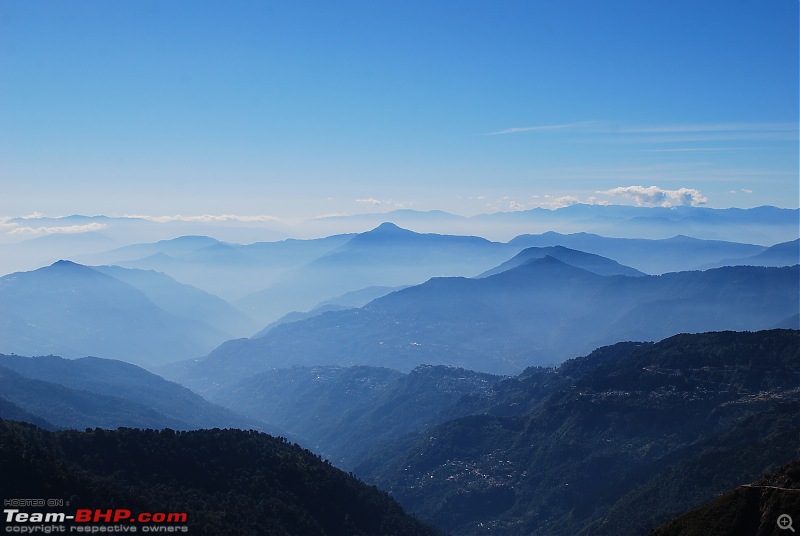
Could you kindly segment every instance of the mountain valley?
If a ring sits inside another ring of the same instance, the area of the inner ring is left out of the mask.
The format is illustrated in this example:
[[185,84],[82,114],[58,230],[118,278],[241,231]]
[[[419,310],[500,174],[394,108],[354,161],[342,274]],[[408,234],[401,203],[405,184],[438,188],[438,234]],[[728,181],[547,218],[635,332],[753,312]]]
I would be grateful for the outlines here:
[[[143,243],[73,241],[83,253],[38,269],[0,276],[0,424],[2,458],[42,477],[24,485],[22,472],[14,473],[14,492],[77,495],[93,508],[113,499],[140,508],[182,507],[193,512],[192,531],[211,534],[228,523],[243,535],[259,524],[267,534],[385,534],[609,535],[708,529],[709,516],[747,502],[747,524],[755,520],[749,486],[775,470],[785,482],[800,454],[796,439],[800,429],[800,255],[797,240],[764,241],[766,230],[782,228],[797,213],[612,210],[602,219],[599,209],[578,207],[558,214],[497,214],[497,226],[544,218],[566,233],[519,234],[507,241],[407,229],[385,221],[360,232],[243,245],[196,234]],[[728,232],[715,235],[709,231],[723,219],[740,226],[748,214],[758,220],[742,237],[761,237],[757,243],[734,242]],[[616,237],[578,232],[573,223],[593,221],[595,230],[637,220],[638,236]],[[339,517],[319,505],[351,501],[370,514]],[[410,211],[400,220],[464,224],[462,220]],[[274,515],[251,517],[232,503],[268,505]],[[667,229],[702,229],[701,237],[665,235]],[[762,494],[760,508],[774,518],[774,499]],[[222,517],[212,504],[228,504],[230,513]],[[149,477],[130,460],[162,475]],[[19,447],[34,454],[20,463]],[[136,490],[155,486],[153,497]]]

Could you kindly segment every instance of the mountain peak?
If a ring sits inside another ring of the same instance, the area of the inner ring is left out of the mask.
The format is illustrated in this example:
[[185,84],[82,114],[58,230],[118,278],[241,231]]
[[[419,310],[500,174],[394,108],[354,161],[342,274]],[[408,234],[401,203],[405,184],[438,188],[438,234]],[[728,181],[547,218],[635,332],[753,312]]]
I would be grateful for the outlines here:
[[368,232],[371,233],[393,234],[404,233],[410,233],[411,231],[400,227],[393,223],[388,221],[381,223],[378,227]]
[[359,243],[367,241],[378,241],[382,242],[387,240],[406,239],[410,237],[418,236],[418,233],[402,228],[391,222],[385,222],[377,227],[369,231],[356,235],[351,241],[351,243]]
[[50,267],[59,268],[67,268],[71,269],[77,267],[81,267],[83,266],[72,261],[62,259],[53,263]]
[[52,264],[27,273],[34,274],[34,273],[47,274],[61,278],[77,278],[81,279],[92,278],[106,279],[111,277],[96,270],[92,267],[71,261],[62,259]]
[[38,269],[41,270],[46,270],[51,273],[61,273],[65,274],[69,273],[74,274],[80,274],[97,273],[94,269],[88,266],[71,261],[62,259],[55,262],[49,266]]

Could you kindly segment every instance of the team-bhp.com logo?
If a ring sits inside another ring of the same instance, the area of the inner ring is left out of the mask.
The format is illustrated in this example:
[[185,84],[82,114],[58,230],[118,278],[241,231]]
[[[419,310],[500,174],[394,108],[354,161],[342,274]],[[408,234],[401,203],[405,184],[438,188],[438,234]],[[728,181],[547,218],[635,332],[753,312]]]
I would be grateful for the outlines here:
[[62,512],[27,512],[14,508],[3,509],[6,527],[5,533],[42,534],[73,532],[103,533],[112,532],[159,532],[163,533],[188,532],[187,522],[189,516],[184,512],[143,512],[134,514],[130,509],[77,509],[73,515]]

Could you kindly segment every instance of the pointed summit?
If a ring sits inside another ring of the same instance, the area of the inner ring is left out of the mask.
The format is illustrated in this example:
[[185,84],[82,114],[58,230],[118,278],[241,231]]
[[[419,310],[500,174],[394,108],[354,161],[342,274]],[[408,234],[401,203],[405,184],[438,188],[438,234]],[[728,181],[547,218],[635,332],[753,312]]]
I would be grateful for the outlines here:
[[391,222],[384,222],[377,227],[368,233],[381,234],[401,234],[412,233],[412,231],[402,228]]
[[382,243],[383,242],[402,240],[422,236],[417,233],[400,227],[393,223],[389,222],[385,222],[377,227],[369,231],[356,235],[350,242],[350,244]]
[[26,274],[46,274],[60,278],[66,278],[66,279],[94,277],[105,278],[106,276],[98,272],[92,268],[69,260],[61,260],[57,261],[50,265],[38,269],[32,272],[23,272]]
[[72,269],[76,267],[82,267],[84,266],[72,261],[62,259],[53,263],[51,266],[53,268]]

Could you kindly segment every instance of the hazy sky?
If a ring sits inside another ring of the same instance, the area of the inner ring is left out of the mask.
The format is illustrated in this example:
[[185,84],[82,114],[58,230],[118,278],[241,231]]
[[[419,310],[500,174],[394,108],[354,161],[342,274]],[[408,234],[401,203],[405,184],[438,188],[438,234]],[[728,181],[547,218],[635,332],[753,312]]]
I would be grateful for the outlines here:
[[773,205],[798,208],[798,0],[726,0],[328,1],[78,1],[0,0],[0,216],[32,214],[231,214],[300,217],[409,208],[446,210],[462,215],[582,202],[698,204],[714,207]]

